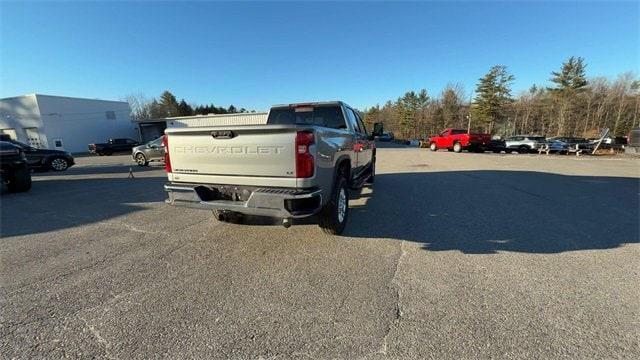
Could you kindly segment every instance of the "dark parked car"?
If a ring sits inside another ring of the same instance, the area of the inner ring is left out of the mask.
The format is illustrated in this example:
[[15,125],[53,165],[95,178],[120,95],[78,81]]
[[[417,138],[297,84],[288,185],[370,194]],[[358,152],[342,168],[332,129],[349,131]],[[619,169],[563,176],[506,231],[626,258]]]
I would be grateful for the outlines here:
[[394,137],[393,133],[383,133],[383,134],[377,137],[376,140],[384,142],[394,141]]
[[74,165],[75,163],[73,156],[67,152],[59,150],[43,149],[38,149],[26,144],[13,140],[8,141],[18,147],[25,153],[29,168],[39,171],[46,171],[50,170],[59,171],[63,171]]
[[559,140],[556,138],[552,139],[547,139],[546,143],[541,149],[541,151],[546,151],[544,152],[551,153],[566,154],[568,153],[571,146],[566,142]]
[[133,139],[123,138],[117,138],[115,139],[109,139],[107,143],[88,144],[88,148],[90,153],[101,155],[110,155],[117,152],[129,152],[134,147],[140,144]]
[[132,149],[132,156],[134,161],[140,166],[148,166],[149,162],[154,161],[163,161],[165,153],[165,147],[163,143],[163,137],[159,137],[159,138],[142,145],[137,146]]
[[22,149],[12,143],[4,141],[0,141],[0,174],[2,183],[7,185],[10,192],[23,192],[28,191],[31,187],[31,175],[26,156]]
[[561,136],[557,137],[552,137],[548,139],[553,140],[558,140],[570,145],[573,144],[585,143],[589,143],[588,139],[578,137],[564,136]]
[[500,153],[503,151],[507,152],[506,142],[503,140],[498,139],[494,139],[489,142],[489,143],[486,149],[495,153]]
[[553,140],[562,142],[566,144],[570,148],[575,150],[576,148],[583,150],[591,149],[593,146],[589,140],[584,138],[576,137],[552,137],[547,140]]

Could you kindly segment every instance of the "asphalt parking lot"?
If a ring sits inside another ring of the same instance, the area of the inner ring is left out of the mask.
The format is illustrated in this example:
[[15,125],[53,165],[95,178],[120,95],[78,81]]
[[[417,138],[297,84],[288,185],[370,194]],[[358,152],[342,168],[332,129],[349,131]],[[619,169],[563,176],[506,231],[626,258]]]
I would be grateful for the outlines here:
[[[412,148],[380,148],[375,186],[354,194],[345,237],[326,236],[312,221],[304,221],[288,229],[251,218],[248,224],[217,223],[207,211],[171,208],[164,204],[162,167],[137,168],[124,156],[78,158],[78,165],[63,173],[34,174],[33,188],[28,194],[1,193],[1,300],[0,354],[7,358],[206,358],[560,358],[637,358],[640,354],[640,160],[624,157],[608,158],[438,153]],[[127,179],[130,165],[136,178]]]

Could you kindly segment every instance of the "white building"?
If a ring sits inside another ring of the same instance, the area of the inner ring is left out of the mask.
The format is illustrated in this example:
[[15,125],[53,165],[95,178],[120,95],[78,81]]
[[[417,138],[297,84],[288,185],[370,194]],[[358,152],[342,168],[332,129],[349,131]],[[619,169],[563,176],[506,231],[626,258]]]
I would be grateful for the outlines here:
[[71,152],[86,152],[88,143],[104,142],[110,138],[127,138],[138,139],[138,130],[136,124],[130,120],[130,108],[127,102],[65,97],[35,94],[0,99],[0,133],[7,134],[12,138],[39,148],[59,149]]

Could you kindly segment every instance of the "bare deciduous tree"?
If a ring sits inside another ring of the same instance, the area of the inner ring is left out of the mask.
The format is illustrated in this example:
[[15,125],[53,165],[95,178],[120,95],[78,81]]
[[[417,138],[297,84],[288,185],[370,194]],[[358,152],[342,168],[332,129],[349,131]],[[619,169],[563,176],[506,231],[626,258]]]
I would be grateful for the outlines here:
[[[625,136],[631,128],[640,126],[640,79],[633,73],[623,73],[613,81],[604,77],[582,78],[585,65],[575,58],[565,63],[561,71],[554,73],[556,87],[550,89],[542,86],[532,86],[530,90],[520,94],[500,110],[499,116],[490,116],[490,119],[472,119],[472,127],[476,130],[491,130],[494,134],[503,136],[518,133],[538,134],[547,136],[560,135],[569,135],[585,137],[596,137],[603,128],[609,128],[615,136]],[[436,98],[429,98],[419,106],[419,110],[407,111],[406,103],[411,103],[418,94],[409,92],[395,102],[388,101],[383,107],[376,106],[365,111],[366,118],[369,123],[383,122],[386,128],[404,138],[417,137],[422,138],[448,127],[467,128],[465,118],[470,109],[469,101],[465,101],[464,91],[460,85],[447,85]]]

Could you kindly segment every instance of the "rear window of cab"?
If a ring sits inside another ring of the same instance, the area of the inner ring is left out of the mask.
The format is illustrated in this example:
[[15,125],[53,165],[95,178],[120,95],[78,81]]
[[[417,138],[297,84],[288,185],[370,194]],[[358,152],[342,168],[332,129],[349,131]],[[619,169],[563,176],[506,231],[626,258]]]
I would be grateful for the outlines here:
[[289,107],[275,108],[271,109],[267,122],[268,124],[291,125],[315,125],[339,129],[346,129],[346,124],[343,115],[341,107],[336,105],[329,105],[327,106],[305,106]]

